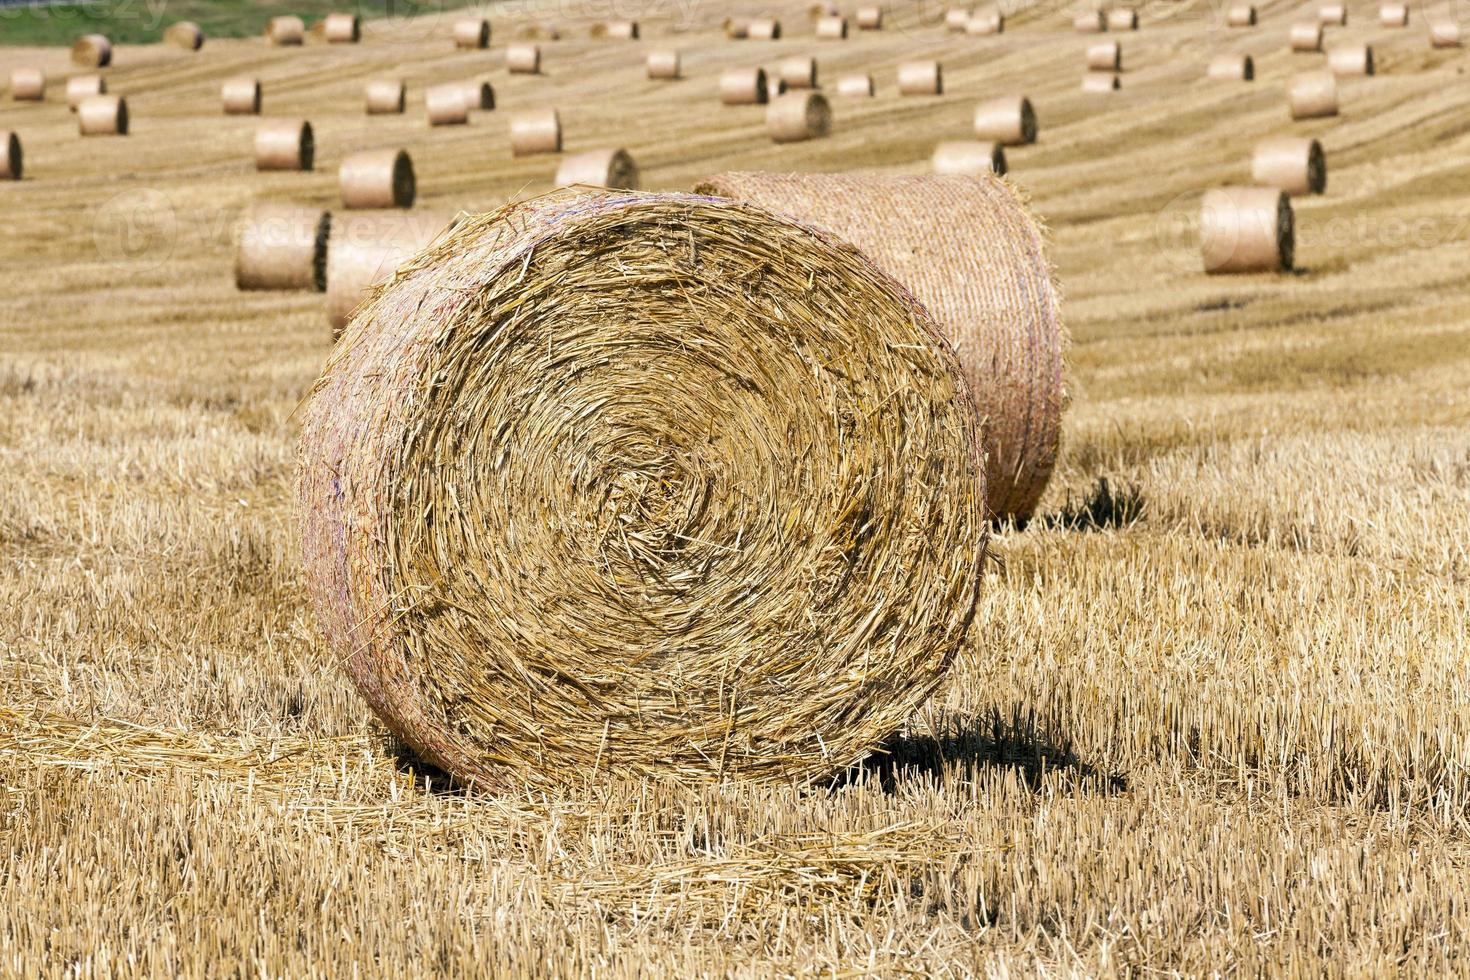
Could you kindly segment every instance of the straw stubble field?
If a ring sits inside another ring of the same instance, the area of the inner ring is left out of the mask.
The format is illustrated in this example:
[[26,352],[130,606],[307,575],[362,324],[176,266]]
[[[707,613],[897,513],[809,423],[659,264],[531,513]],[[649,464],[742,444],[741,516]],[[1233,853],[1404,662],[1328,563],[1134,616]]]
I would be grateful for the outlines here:
[[[895,9],[884,32],[818,43],[795,5],[783,41],[724,43],[718,9],[648,8],[641,42],[589,41],[583,29],[544,47],[544,76],[507,76],[498,59],[517,22],[499,19],[492,51],[450,53],[450,18],[366,28],[361,47],[272,50],[259,41],[210,41],[200,55],[121,46],[108,85],[130,101],[133,136],[79,140],[56,86],[43,107],[0,103],[0,126],[23,133],[30,180],[2,187],[0,333],[0,971],[29,974],[791,973],[1278,972],[1306,975],[1465,972],[1470,940],[1470,689],[1463,683],[1470,621],[1470,289],[1466,289],[1469,117],[1457,94],[1467,55],[1430,49],[1421,28],[1390,32],[1357,5],[1341,36],[1373,43],[1381,75],[1342,81],[1343,117],[1292,125],[1283,101],[1286,76],[1314,57],[1286,53],[1286,27],[1311,5],[1266,3],[1256,30],[1225,31],[1222,9],[1191,2],[1144,5],[1141,32],[1125,34],[1124,89],[1106,97],[1078,92],[1087,38],[1070,32],[1070,10],[1020,11],[997,37],[957,37]],[[571,151],[624,144],[652,189],[681,189],[725,169],[921,171],[935,140],[965,137],[976,101],[1023,92],[1037,105],[1041,142],[1008,153],[1014,177],[1049,224],[1072,342],[1062,459],[1036,521],[999,533],[970,647],[891,753],[834,787],[679,787],[650,781],[487,798],[457,792],[386,740],[322,643],[307,609],[289,511],[299,402],[329,350],[320,295],[235,292],[230,225],[255,196],[334,206],[336,163],[353,151],[405,144],[414,154],[422,208],[478,210],[549,188],[556,158],[511,158],[506,109],[558,107]],[[1299,273],[1280,277],[1205,278],[1188,224],[1203,187],[1247,180],[1256,137],[1317,135],[1329,155],[1328,195],[1297,201]],[[717,106],[718,70],[800,51],[820,56],[823,75],[872,70],[878,98],[837,101],[831,138],[777,147],[764,136],[760,109]],[[265,81],[267,115],[305,116],[316,130],[317,172],[256,174],[250,162],[254,120],[220,115],[220,82],[246,72]],[[424,86],[478,74],[495,82],[500,109],[431,133],[420,104]],[[943,61],[948,95],[899,99],[893,71],[917,52]],[[385,72],[408,79],[408,115],[365,118],[362,85]],[[1222,50],[1254,54],[1257,82],[1205,82],[1207,61]],[[642,56],[656,45],[683,50],[685,81],[647,81]],[[0,49],[0,77],[22,62],[65,73],[66,52]]]

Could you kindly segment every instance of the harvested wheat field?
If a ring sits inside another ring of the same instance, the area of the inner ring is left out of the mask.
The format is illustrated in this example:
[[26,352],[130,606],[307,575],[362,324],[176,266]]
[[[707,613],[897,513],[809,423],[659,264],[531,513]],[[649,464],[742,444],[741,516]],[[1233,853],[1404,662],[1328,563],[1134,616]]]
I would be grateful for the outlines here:
[[[1117,92],[1080,89],[1089,45],[1071,7],[1006,6],[1004,34],[946,31],[943,7],[897,0],[840,44],[818,38],[806,4],[587,6],[528,1],[474,8],[492,24],[489,47],[455,48],[457,10],[362,19],[359,44],[331,44],[309,29],[333,7],[264,5],[233,20],[182,1],[208,41],[196,51],[97,10],[34,45],[0,6],[0,130],[25,149],[21,180],[0,180],[0,865],[0,974],[20,976],[1426,976],[1470,974],[1470,179],[1464,48],[1430,46],[1431,13],[1385,28],[1374,5],[1352,0],[1328,47],[1371,46],[1376,74],[1336,79],[1337,115],[1293,120],[1287,88],[1328,58],[1289,50],[1291,24],[1317,20],[1317,3],[1258,3],[1254,26],[1227,27],[1224,8],[1197,0],[1142,3]],[[1056,297],[1066,337],[1057,458],[1029,520],[979,524],[987,395],[901,280],[824,229],[688,191],[724,171],[922,176],[940,142],[974,139],[977,106],[1023,95],[1035,110],[1037,141],[1005,148],[1008,180],[1044,227],[1051,277],[980,296]],[[401,149],[411,156],[418,212],[456,221],[334,340],[319,249],[378,223],[343,209],[338,170],[348,156]],[[1206,191],[1251,185],[1254,146],[1277,138],[1317,139],[1333,168],[1324,193],[1290,198],[1291,270],[1207,275],[1199,230]],[[825,94],[852,73],[876,79],[873,98],[833,99],[825,138],[773,142],[763,104],[722,105],[720,76],[812,56]],[[230,78],[259,79],[266,119],[311,120],[313,169],[256,171],[256,115],[223,115],[219,92]],[[580,206],[552,194],[563,157],[620,147],[637,163],[640,187]],[[628,427],[607,433],[625,474],[576,470],[552,437],[611,407]],[[128,107],[127,135],[80,136],[65,82],[96,73]],[[428,126],[424,93],[483,78],[496,97],[461,126]],[[510,118],[556,112],[561,153],[513,154]],[[247,214],[286,223],[250,231],[269,288],[236,289],[236,249]],[[506,340],[561,302],[584,317],[551,348]],[[671,643],[667,601],[690,581],[718,582],[686,611],[699,656]],[[901,96],[899,65],[942,64],[942,95]],[[404,113],[365,114],[364,87],[386,77],[406,86]],[[454,649],[429,699],[402,694],[421,657]],[[1220,85],[1203,68],[1222,54],[1252,57],[1254,81]],[[95,32],[112,42],[108,67],[73,65],[71,42]],[[509,74],[504,48],[534,36],[541,73]],[[293,13],[307,22],[303,44],[271,44],[265,21]],[[725,20],[780,20],[779,40],[727,37]],[[7,80],[41,71],[43,100],[13,100]],[[648,78],[650,52],[678,51],[678,80]],[[306,492],[296,477],[304,425],[318,440]],[[493,267],[501,293],[452,316]],[[583,215],[527,246],[541,214]],[[368,619],[395,638],[364,653],[356,631]],[[707,389],[750,415],[695,413]],[[604,658],[554,659],[573,633]],[[823,316],[873,327],[834,344]],[[852,467],[871,456],[885,480],[864,490]],[[718,287],[740,320],[699,313]],[[746,321],[773,353],[745,364]],[[493,585],[500,601],[476,619],[475,590]],[[742,471],[748,497],[707,491]],[[682,431],[678,452],[644,435]],[[455,561],[463,537],[486,565]],[[626,299],[654,282],[660,306]],[[467,423],[492,404],[504,425]]]

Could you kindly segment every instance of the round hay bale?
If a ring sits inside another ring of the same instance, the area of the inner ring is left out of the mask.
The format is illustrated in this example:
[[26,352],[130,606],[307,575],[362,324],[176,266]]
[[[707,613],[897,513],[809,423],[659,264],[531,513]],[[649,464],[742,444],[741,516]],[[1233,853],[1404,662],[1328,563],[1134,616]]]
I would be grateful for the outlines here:
[[1321,194],[1325,191],[1327,177],[1325,155],[1319,141],[1311,138],[1280,137],[1263,140],[1255,145],[1252,162],[1252,182],[1259,186],[1277,188],[1293,196]]
[[1255,26],[1257,22],[1257,11],[1253,5],[1235,5],[1230,7],[1227,13],[1227,27],[1242,28]]
[[1347,11],[1345,5],[1340,1],[1320,6],[1318,10],[1318,21],[1325,26],[1347,26]]
[[1315,53],[1322,51],[1323,30],[1321,24],[1316,22],[1299,22],[1291,26],[1289,34],[1290,50],[1295,53]]
[[730,68],[723,72],[720,79],[720,97],[723,105],[733,105],[766,104],[768,97],[766,72],[760,68]]
[[484,18],[467,18],[456,21],[453,27],[453,42],[457,49],[473,50],[489,48],[492,32],[490,21]]
[[322,23],[322,34],[327,43],[337,44],[350,43],[355,44],[361,40],[361,19],[357,14],[342,12],[335,12],[327,14]]
[[974,406],[954,359],[923,307],[858,253],[763,211],[685,195],[588,192],[550,196],[470,219],[399,271],[352,320],[303,407],[297,498],[305,575],[326,640],[373,709],[421,758],[482,789],[503,792],[629,778],[691,783],[737,779],[788,784],[827,778],[867,757],[933,693],[969,636],[988,542]]
[[854,15],[855,24],[859,30],[881,30],[883,26],[883,7],[870,5],[857,8]]
[[561,35],[560,29],[556,24],[542,23],[525,25],[517,30],[516,35],[520,40],[533,40],[552,41],[560,39]]
[[107,88],[105,78],[99,74],[74,76],[68,79],[65,88],[66,101],[70,111],[75,112],[82,101],[89,97],[106,94]]
[[385,149],[358,152],[345,158],[339,168],[339,187],[344,207],[351,209],[396,208],[410,208],[416,198],[416,181],[410,155],[403,149]]
[[485,111],[494,110],[496,106],[496,99],[493,87],[488,81],[480,80],[469,80],[461,84],[466,107],[471,111]]
[[1354,44],[1329,49],[1327,56],[1329,71],[1338,76],[1373,76],[1375,71],[1372,45],[1364,44]]
[[670,50],[657,50],[649,53],[646,59],[646,69],[647,77],[651,80],[678,80],[681,76],[681,57],[679,52]]
[[628,20],[610,20],[593,25],[590,32],[591,37],[595,39],[634,40],[638,39],[640,35],[639,26],[636,21]]
[[900,64],[897,71],[897,80],[900,94],[907,96],[930,95],[941,95],[943,91],[943,74],[940,62],[933,60],[907,62]]
[[881,177],[845,174],[724,174],[703,182],[696,190],[741,200],[829,232],[855,246],[908,289],[930,311],[956,347],[983,420],[988,509],[1002,519],[1025,519],[1033,513],[1057,461],[1064,398],[1063,353],[1066,339],[1042,229],[1014,188],[996,176]]
[[722,28],[727,39],[736,40],[749,38],[749,18],[727,17],[723,22]]
[[23,176],[23,151],[19,137],[14,131],[0,130],[0,178],[12,180],[20,180]]
[[1137,11],[1132,9],[1116,8],[1107,11],[1107,30],[1112,31],[1134,31],[1138,29],[1139,21]]
[[110,66],[112,59],[112,46],[108,38],[99,34],[89,34],[76,39],[71,50],[71,62],[82,67],[95,68]]
[[371,294],[373,286],[390,278],[399,266],[426,248],[447,229],[455,225],[455,216],[439,212],[391,210],[370,212],[358,212],[341,216],[332,223],[330,239],[325,248],[325,281],[327,313],[334,343],[349,322],[353,313]]
[[992,10],[974,14],[966,24],[966,33],[973,36],[986,36],[1004,33],[1004,16],[1000,11]]
[[1339,109],[1336,78],[1330,71],[1319,70],[1294,75],[1288,85],[1288,103],[1291,117],[1296,120],[1337,116]]
[[429,87],[425,92],[425,109],[430,126],[463,125],[469,122],[469,106],[467,101],[465,84],[461,82],[454,82]]
[[259,115],[262,107],[262,88],[257,78],[242,78],[227,79],[222,85],[221,92],[223,110],[226,115]]
[[257,127],[254,144],[256,168],[260,171],[312,171],[314,163],[314,137],[312,127],[308,121],[297,119],[263,120]]
[[1086,53],[1086,66],[1089,71],[1114,73],[1122,70],[1121,45],[1115,41],[1108,41],[1088,46]]
[[389,114],[403,114],[406,108],[406,84],[400,79],[376,79],[368,82],[365,91],[365,103],[366,113],[370,115]]
[[875,94],[875,86],[871,75],[866,73],[856,73],[839,76],[836,85],[836,92],[839,97],[848,98],[872,98]]
[[321,292],[326,288],[327,243],[332,221],[331,213],[326,210],[272,202],[257,202],[248,209],[241,224],[236,247],[235,276],[237,288],[243,290],[307,290]]
[[784,58],[777,66],[776,76],[783,81],[787,89],[818,89],[818,66],[815,58],[805,56]]
[[44,101],[46,86],[46,75],[40,68],[23,67],[13,69],[10,76],[10,93],[13,101]]
[[1294,260],[1294,233],[1292,209],[1286,194],[1277,188],[1243,187],[1222,187],[1205,192],[1201,206],[1200,229],[1204,270],[1210,274],[1289,271]]
[[196,23],[189,21],[180,21],[168,26],[163,35],[164,43],[189,51],[197,51],[202,48],[205,38],[202,30]]
[[1431,48],[1454,48],[1461,46],[1461,38],[1460,29],[1456,21],[1433,21],[1429,28]]
[[539,74],[541,65],[541,50],[538,44],[530,43],[517,43],[507,47],[505,57],[506,70],[512,74]]
[[578,185],[617,189],[637,190],[639,186],[639,171],[630,154],[624,148],[611,148],[584,152],[563,157],[557,171],[555,182],[558,187]]
[[780,95],[769,103],[766,113],[766,131],[775,143],[790,143],[825,137],[830,134],[832,118],[830,106],[825,96],[819,92],[807,89]]
[[299,17],[288,15],[274,17],[269,21],[266,30],[266,35],[272,44],[278,46],[299,46],[304,44],[306,29],[303,20]]
[[765,17],[749,19],[746,26],[746,38],[753,40],[779,40],[782,35],[782,28],[779,19]]
[[808,20],[814,22],[825,16],[833,16],[841,14],[841,7],[833,0],[820,0],[809,5],[807,9]]
[[1096,10],[1077,15],[1073,21],[1074,30],[1079,33],[1100,33],[1106,30],[1106,14],[1100,10]]
[[1392,28],[1399,28],[1406,27],[1409,22],[1409,9],[1407,4],[1398,2],[1382,3],[1379,9],[1380,26]]
[[976,108],[973,119],[973,132],[977,140],[997,143],[1004,146],[1014,146],[1034,143],[1038,133],[1037,119],[1030,100],[1022,95],[991,99],[979,104]]
[[1006,174],[1007,168],[1004,152],[999,143],[980,141],[945,141],[937,144],[931,159],[933,173],[944,175],[968,175],[973,176],[987,173]]
[[1089,71],[1084,74],[1081,85],[1081,90],[1086,93],[1094,93],[1111,92],[1119,90],[1121,86],[1119,76],[1111,72],[1099,71]]
[[562,128],[558,111],[549,109],[518,113],[511,118],[509,132],[512,155],[518,157],[530,155],[561,152],[563,140]]
[[1254,77],[1254,64],[1251,56],[1242,54],[1221,54],[1212,59],[1208,67],[1207,76],[1210,80],[1221,81],[1252,81]]
[[953,33],[964,33],[972,13],[971,8],[959,7],[951,7],[946,10],[944,22],[946,30]]
[[846,40],[848,36],[848,22],[846,18],[839,15],[825,16],[817,21],[815,29],[815,35],[818,39],[833,40]]
[[787,85],[784,79],[772,74],[768,74],[766,78],[765,98],[762,101],[767,104],[787,92]]
[[86,98],[78,105],[77,112],[80,135],[85,136],[108,135],[127,136],[129,129],[129,116],[127,103],[124,98],[114,95],[99,95]]

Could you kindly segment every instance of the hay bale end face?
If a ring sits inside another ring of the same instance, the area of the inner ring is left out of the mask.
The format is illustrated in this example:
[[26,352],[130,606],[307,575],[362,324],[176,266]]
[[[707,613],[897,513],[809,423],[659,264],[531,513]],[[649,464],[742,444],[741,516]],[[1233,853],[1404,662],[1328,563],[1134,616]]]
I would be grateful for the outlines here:
[[410,208],[416,196],[416,180],[410,156],[405,150],[389,150],[360,151],[345,158],[339,169],[339,187],[344,207],[351,209]]
[[559,113],[554,109],[519,113],[511,118],[509,130],[510,142],[513,156],[518,157],[538,154],[561,153],[563,136]]
[[92,68],[107,67],[112,63],[112,46],[108,38],[99,34],[89,34],[79,38],[74,42],[71,52],[71,61],[78,66]]
[[1257,11],[1253,5],[1236,5],[1229,8],[1227,15],[1227,26],[1234,28],[1243,28],[1256,26],[1257,20]]
[[875,94],[875,86],[871,75],[866,73],[856,73],[839,76],[836,85],[836,92],[839,97],[846,98],[872,98]]
[[310,122],[301,119],[263,120],[257,127],[254,143],[256,169],[260,171],[312,171],[314,164],[314,135]]
[[306,290],[320,292],[326,288],[327,244],[332,218],[326,210],[262,201],[251,206],[244,215],[236,247],[235,274],[237,288],[243,290]]
[[541,50],[538,44],[531,43],[517,43],[507,47],[506,51],[505,60],[507,71],[512,74],[525,74],[534,75],[539,73],[541,68]]
[[1073,20],[1074,29],[1079,33],[1100,33],[1106,30],[1106,16],[1103,11],[1097,10],[1078,15]]
[[555,180],[557,187],[579,185],[616,189],[638,190],[639,184],[639,171],[630,154],[623,147],[589,151],[565,156],[559,165]]
[[357,43],[361,40],[361,18],[356,14],[340,12],[335,12],[327,15],[322,24],[322,35],[327,42],[332,44]]
[[489,47],[491,40],[492,32],[490,22],[483,18],[469,18],[456,21],[453,28],[453,41],[456,48],[466,50],[484,49]]
[[832,121],[830,105],[824,95],[814,90],[800,90],[780,95],[769,103],[766,114],[766,131],[775,143],[791,143],[826,137],[830,133]]
[[680,52],[669,50],[658,50],[649,53],[645,61],[647,77],[651,80],[678,80],[682,75]]
[[767,76],[762,68],[732,68],[723,72],[720,79],[720,93],[722,105],[742,105],[765,104],[768,99]]
[[36,68],[18,68],[11,71],[10,80],[10,93],[13,101],[43,101],[45,96],[46,76],[43,70]]
[[406,110],[406,84],[400,79],[379,79],[368,82],[365,91],[365,103],[366,113],[370,115],[401,114]]
[[178,21],[165,30],[163,37],[164,42],[178,48],[189,51],[197,51],[202,48],[205,38],[202,30],[196,23],[188,21]]
[[1039,132],[1035,112],[1029,99],[1023,96],[1014,96],[992,99],[977,105],[973,119],[973,132],[977,140],[995,142],[1003,146],[1014,146],[1034,143]]
[[325,248],[325,281],[327,314],[334,342],[349,322],[353,313],[371,294],[373,286],[390,278],[399,266],[423,250],[456,222],[453,216],[438,212],[391,210],[374,212],[356,212],[340,216],[332,222],[329,241]]
[[928,314],[904,289],[852,249],[760,210],[688,195],[589,192],[555,195],[468,220],[398,272],[353,318],[303,408],[297,498],[306,579],[333,655],[389,727],[427,760],[486,790],[512,792],[626,778],[697,783],[738,779],[788,784],[826,778],[862,760],[934,692],[971,632],[987,541],[976,414],[955,359]]
[[857,8],[854,17],[856,25],[859,30],[881,30],[883,26],[883,7],[870,5]]
[[1383,3],[1379,9],[1380,26],[1392,28],[1400,28],[1407,27],[1409,22],[1409,9],[1406,3]]
[[1325,155],[1319,141],[1311,138],[1281,137],[1261,141],[1255,147],[1252,160],[1252,182],[1259,186],[1277,188],[1293,196],[1320,194],[1325,191],[1327,176]]
[[1200,219],[1201,247],[1205,272],[1210,274],[1290,271],[1294,262],[1294,231],[1292,210],[1287,195],[1277,188],[1243,187],[1225,187],[1209,190],[1202,199]]
[[1298,74],[1290,80],[1288,90],[1288,104],[1291,117],[1296,120],[1330,117],[1338,114],[1339,108],[1336,78],[1330,71],[1319,70]]
[[19,136],[13,131],[0,130],[0,178],[11,180],[21,180],[23,176],[23,151]]
[[70,111],[75,112],[82,101],[93,96],[106,94],[107,90],[106,82],[103,76],[99,74],[74,76],[68,79],[65,90],[67,104]]
[[816,59],[811,57],[791,57],[783,59],[778,65],[776,75],[785,85],[786,89],[818,89],[818,68]]
[[1109,41],[1089,46],[1086,52],[1086,67],[1089,72],[1117,72],[1122,70],[1122,64],[1121,45],[1115,41]]
[[1371,76],[1376,72],[1372,46],[1365,44],[1355,44],[1331,48],[1328,52],[1327,59],[1330,72],[1338,76]]
[[1322,50],[1323,31],[1321,23],[1316,22],[1301,22],[1291,25],[1289,39],[1290,50],[1295,53],[1316,53]]
[[815,35],[818,39],[829,40],[846,40],[848,36],[848,22],[845,17],[838,15],[825,16],[818,20],[815,27]]
[[116,135],[125,137],[129,131],[130,122],[127,102],[123,97],[112,95],[99,95],[85,98],[77,108],[80,135],[85,136]]
[[299,46],[304,44],[306,32],[304,21],[296,16],[285,15],[272,18],[268,23],[266,30],[266,35],[272,44],[278,46]]
[[1007,170],[1005,155],[1000,143],[977,141],[945,141],[938,144],[931,158],[931,168],[935,174],[948,175],[966,175],[975,176],[988,173],[1005,174]]
[[1215,57],[1210,63],[1207,70],[1207,76],[1210,80],[1221,81],[1252,81],[1254,77],[1254,64],[1251,55],[1235,54],[1223,54]]
[[432,86],[425,91],[425,108],[428,121],[431,126],[463,125],[469,122],[469,107],[464,83],[456,82]]
[[1086,93],[1109,93],[1119,90],[1121,86],[1119,76],[1111,72],[1101,71],[1089,71],[1084,74],[1081,85],[1081,90]]
[[260,83],[255,78],[234,78],[223,82],[221,93],[223,110],[227,115],[259,115],[262,107],[262,91]]
[[897,79],[900,94],[907,96],[938,95],[943,94],[943,71],[939,61],[909,61],[898,66]]

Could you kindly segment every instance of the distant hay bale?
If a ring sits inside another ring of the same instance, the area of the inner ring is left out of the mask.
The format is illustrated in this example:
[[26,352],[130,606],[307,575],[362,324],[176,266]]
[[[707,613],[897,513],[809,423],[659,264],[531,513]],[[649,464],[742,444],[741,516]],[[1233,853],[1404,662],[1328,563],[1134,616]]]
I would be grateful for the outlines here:
[[94,68],[110,66],[112,59],[112,46],[108,38],[99,34],[88,34],[77,39],[73,44],[71,51],[71,60],[73,64],[83,67]]
[[359,305],[371,295],[373,286],[390,278],[399,266],[423,250],[456,222],[454,216],[440,212],[391,210],[358,212],[340,216],[332,223],[330,237],[325,249],[325,282],[327,315],[335,342]]
[[752,40],[779,40],[782,35],[781,23],[778,19],[766,17],[750,19],[746,24],[746,38]]
[[1431,48],[1453,48],[1461,46],[1461,33],[1457,22],[1451,21],[1432,21],[1429,28]]
[[326,41],[333,44],[358,43],[361,38],[361,18],[356,14],[344,12],[336,12],[327,14],[322,23],[322,33]]
[[484,791],[512,792],[631,779],[696,783],[737,779],[788,785],[826,779],[866,758],[935,691],[970,635],[987,542],[974,408],[951,352],[921,305],[859,253],[760,210],[690,196],[588,192],[552,195],[468,220],[398,271],[354,317],[301,410],[297,516],[305,576],[328,647],[390,729],[425,760]]
[[726,17],[721,26],[727,39],[735,40],[748,39],[749,35],[749,19],[738,17]]
[[1397,28],[1407,27],[1409,22],[1409,9],[1406,3],[1396,2],[1382,3],[1379,9],[1380,24],[1384,27]]
[[846,18],[839,15],[825,16],[817,21],[815,28],[815,35],[818,39],[831,40],[845,40],[848,36],[848,22]]
[[235,276],[237,288],[243,290],[308,290],[320,292],[326,288],[327,241],[332,221],[331,213],[322,209],[270,202],[257,202],[246,211],[236,245]]
[[1372,45],[1364,44],[1352,44],[1329,49],[1327,56],[1329,71],[1338,76],[1373,76],[1375,71]]
[[74,76],[68,79],[65,89],[66,102],[70,111],[75,112],[83,99],[93,96],[106,94],[107,88],[105,78],[99,74]]
[[453,27],[453,42],[456,49],[472,50],[489,48],[492,32],[490,21],[484,18],[467,18],[456,21]]
[[772,74],[768,74],[766,78],[764,103],[768,103],[787,92],[787,84],[784,79]]
[[834,16],[841,13],[841,7],[833,0],[819,0],[808,5],[807,12],[808,20],[814,22],[825,16]]
[[995,142],[1003,146],[1014,146],[1034,143],[1038,134],[1037,119],[1031,102],[1025,96],[1009,96],[987,100],[976,107],[973,118],[973,133],[977,140]]
[[1224,187],[1210,190],[1203,196],[1200,219],[1201,248],[1205,272],[1212,274],[1289,271],[1294,260],[1294,231],[1292,210],[1287,195],[1277,188],[1243,187]]
[[1138,14],[1136,10],[1124,8],[1115,8],[1107,11],[1107,27],[1109,31],[1134,31],[1138,29]]
[[406,84],[400,79],[376,79],[368,82],[365,91],[365,103],[366,113],[371,115],[390,114],[402,114],[406,108]]
[[14,131],[0,130],[0,178],[12,180],[21,180],[23,176],[23,151],[19,137]]
[[1318,8],[1318,21],[1325,26],[1347,26],[1347,10],[1344,4],[1339,1],[1323,5]]
[[649,53],[645,61],[647,77],[651,80],[678,80],[681,76],[681,57],[679,51],[667,50],[656,50]]
[[1227,26],[1234,28],[1254,27],[1257,22],[1257,12],[1254,5],[1242,4],[1229,7],[1227,14]]
[[765,71],[760,68],[730,68],[723,72],[720,79],[720,94],[722,105],[736,105],[764,104],[768,101],[767,78]]
[[1058,292],[1052,279],[1043,230],[1016,190],[996,176],[967,177],[949,176],[885,177],[850,174],[725,174],[702,182],[695,190],[744,201],[826,231],[855,246],[908,289],[930,311],[956,347],[984,424],[987,504],[1000,519],[1025,519],[1033,513],[1057,462],[1064,400],[1063,351],[1065,343]]
[[496,97],[492,84],[481,79],[472,79],[460,83],[466,107],[470,111],[489,111],[496,109]]
[[536,40],[551,41],[560,39],[561,35],[560,29],[556,24],[539,23],[525,25],[517,30],[516,37],[523,40]]
[[1317,22],[1298,22],[1291,26],[1289,34],[1290,50],[1296,53],[1313,53],[1320,52],[1322,48],[1323,32],[1321,24]]
[[537,154],[560,153],[563,145],[563,133],[559,115],[556,110],[548,109],[517,113],[510,121],[509,136],[513,156],[518,157]]
[[506,47],[505,62],[507,71],[512,74],[539,74],[541,64],[541,50],[538,44],[531,43],[517,43]]
[[416,181],[411,159],[408,153],[400,148],[356,152],[345,158],[339,167],[339,186],[343,206],[349,209],[410,208],[416,198]]
[[310,122],[299,119],[282,119],[278,120],[264,120],[257,126],[254,143],[256,169],[260,171],[312,171],[314,163],[314,136]]
[[425,109],[430,126],[464,125],[468,123],[470,107],[466,97],[466,85],[462,82],[452,82],[429,87],[425,91]]
[[855,73],[839,76],[836,85],[836,92],[839,97],[848,98],[872,98],[875,93],[874,83],[871,75],[866,73]]
[[23,67],[12,70],[10,78],[10,93],[13,101],[43,101],[46,87],[46,76],[44,71],[38,68]]
[[610,20],[594,24],[590,32],[591,37],[595,39],[634,40],[639,39],[640,33],[638,22],[631,20]]
[[239,77],[226,80],[221,89],[223,112],[228,115],[259,115],[262,107],[262,90],[259,81],[254,78]]
[[1003,149],[997,142],[968,141],[944,141],[937,144],[931,159],[931,167],[934,173],[944,175],[978,175],[986,173],[1006,174],[1006,161]]
[[870,5],[857,8],[854,17],[856,25],[859,30],[881,30],[883,26],[883,9],[879,6]]
[[974,13],[966,24],[966,33],[973,36],[988,36],[1003,33],[1005,23],[1003,14],[998,9]]
[[774,99],[769,103],[766,113],[766,132],[775,143],[790,143],[826,137],[830,133],[832,120],[830,105],[824,95],[816,91],[808,89],[789,92]]
[[1084,73],[1081,85],[1081,91],[1088,93],[1096,93],[1111,92],[1119,90],[1121,86],[1120,80],[1117,74],[1107,71],[1088,71]]
[[1288,84],[1288,103],[1291,117],[1296,120],[1337,116],[1339,108],[1336,77],[1328,70],[1317,70],[1294,75]]
[[196,23],[189,21],[180,21],[172,24],[165,31],[163,35],[164,42],[173,46],[190,51],[197,51],[202,48],[205,38],[202,30]]
[[900,64],[897,71],[897,81],[900,94],[907,96],[930,95],[939,95],[943,93],[943,72],[940,62],[933,60],[907,62]]
[[637,190],[639,186],[639,171],[631,155],[624,148],[609,148],[568,155],[562,158],[554,181],[558,187],[581,185],[617,189]]
[[1251,81],[1254,77],[1254,64],[1251,56],[1242,54],[1221,54],[1212,59],[1207,70],[1207,78],[1217,81]]
[[1277,188],[1293,196],[1321,194],[1325,191],[1327,176],[1325,155],[1319,141],[1311,138],[1280,137],[1263,140],[1255,145],[1252,161],[1252,182],[1258,186]]
[[945,13],[944,23],[947,31],[954,33],[964,33],[969,20],[972,15],[972,9],[965,7],[949,7]]
[[110,135],[126,136],[129,131],[130,120],[126,99],[115,95],[98,95],[86,98],[78,106],[77,111],[80,135],[85,136]]
[[1122,70],[1122,64],[1121,45],[1116,41],[1108,41],[1089,46],[1086,51],[1086,66],[1089,71],[1096,72],[1117,72]]
[[304,44],[306,29],[303,20],[299,17],[287,15],[271,17],[266,29],[266,35],[272,44],[278,46],[299,46]]
[[1106,14],[1100,10],[1096,10],[1077,15],[1073,21],[1074,30],[1079,33],[1100,33],[1106,30]]
[[788,89],[818,89],[818,67],[816,58],[801,56],[785,58],[779,62],[776,74]]

